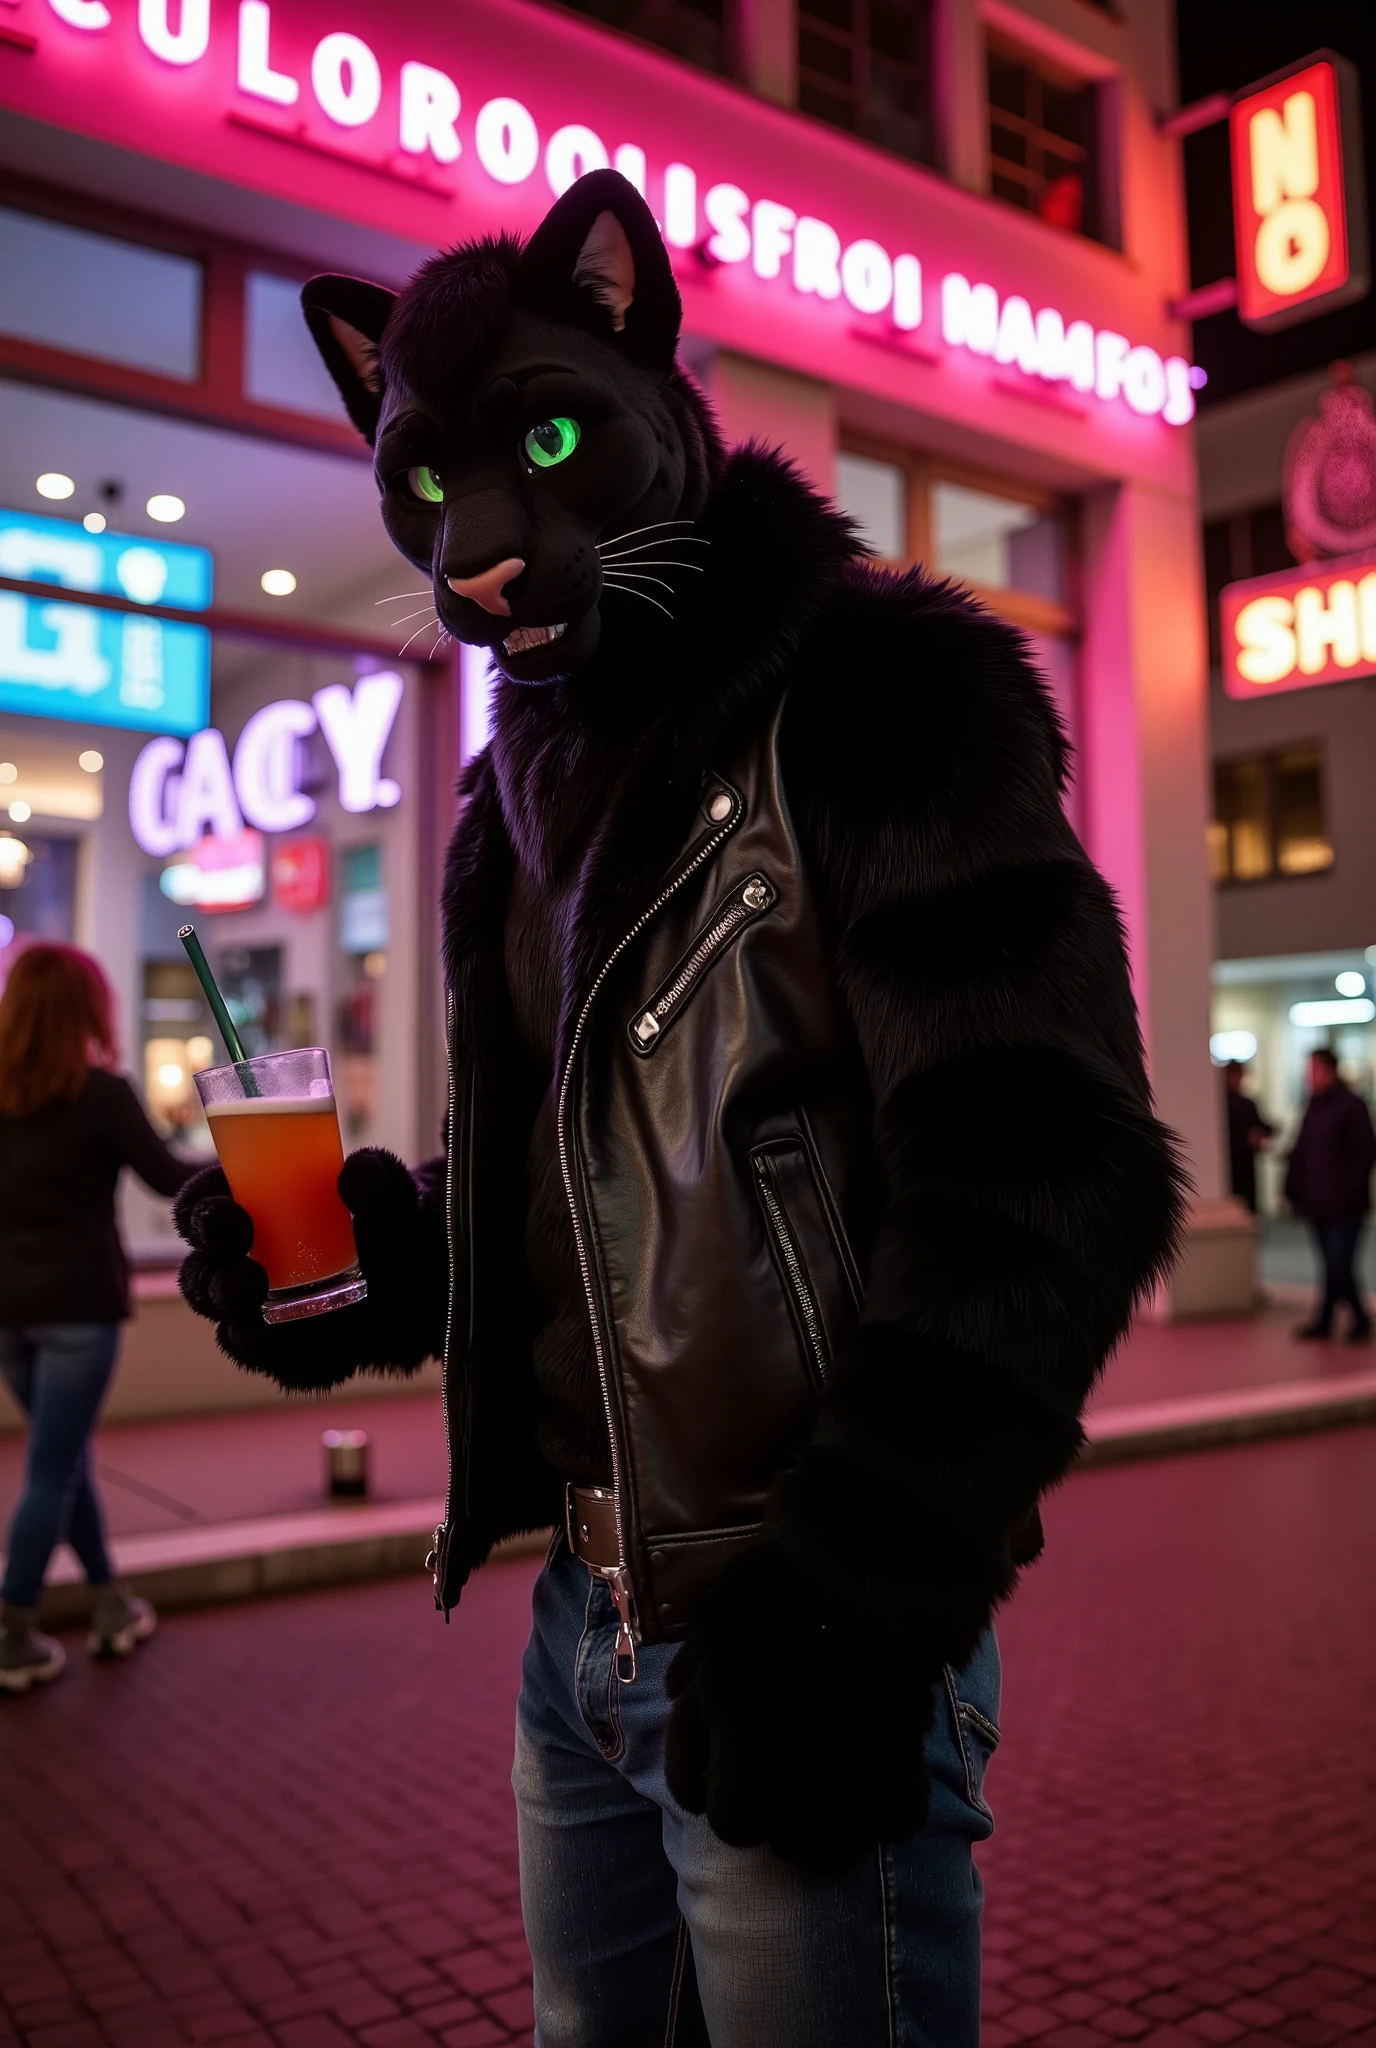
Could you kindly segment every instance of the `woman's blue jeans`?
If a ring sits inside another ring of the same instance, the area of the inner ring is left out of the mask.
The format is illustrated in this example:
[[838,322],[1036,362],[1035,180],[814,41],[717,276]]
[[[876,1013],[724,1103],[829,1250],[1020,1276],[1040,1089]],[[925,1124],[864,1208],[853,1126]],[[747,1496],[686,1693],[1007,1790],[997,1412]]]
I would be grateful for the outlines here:
[[69,1541],[92,1585],[107,1583],[112,1575],[105,1544],[101,1511],[90,1472],[89,1440],[114,1367],[120,1330],[116,1323],[49,1323],[0,1329],[0,1374],[30,1420],[25,1486],[10,1523],[1,1599],[18,1607],[36,1606],[51,1553],[61,1539]]
[[[534,1965],[536,2048],[896,2048],[976,2048],[979,2034],[980,1882],[971,1847],[993,1831],[980,1786],[998,1736],[999,1658],[990,1632],[968,1668],[939,1688],[935,1726],[925,1745],[933,1789],[930,1819],[910,1841],[876,1848],[836,1874],[806,1874],[763,1849],[730,1848],[674,1801],[664,1780],[665,1676],[674,1645],[641,1649],[637,1681],[621,1686],[612,1667],[617,1619],[606,1587],[557,1540],[534,1592],[534,1628],[524,1659],[513,1782],[518,1806],[523,1914]],[[884,1683],[884,1672],[856,1669],[856,1725],[819,1732],[819,1740],[864,1743],[864,1690]]]

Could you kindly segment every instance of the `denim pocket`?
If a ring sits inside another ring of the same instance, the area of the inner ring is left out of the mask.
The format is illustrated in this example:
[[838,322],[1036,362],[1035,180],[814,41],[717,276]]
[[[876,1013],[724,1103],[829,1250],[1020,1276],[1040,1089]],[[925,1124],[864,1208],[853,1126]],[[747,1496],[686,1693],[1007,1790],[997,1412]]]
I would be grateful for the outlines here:
[[992,1825],[993,1816],[982,1792],[986,1770],[1001,1737],[997,1716],[1000,1708],[1001,1675],[996,1641],[992,1629],[986,1632],[969,1664],[959,1673],[948,1666],[944,1674],[948,1707],[964,1773],[964,1790],[967,1803]]

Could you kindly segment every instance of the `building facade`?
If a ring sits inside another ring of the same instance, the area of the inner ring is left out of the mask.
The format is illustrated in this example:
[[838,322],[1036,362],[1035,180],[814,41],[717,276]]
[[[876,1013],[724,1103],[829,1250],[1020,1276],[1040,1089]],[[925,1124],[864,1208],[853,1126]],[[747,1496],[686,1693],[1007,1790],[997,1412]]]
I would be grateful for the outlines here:
[[[478,663],[433,657],[426,595],[382,538],[367,459],[307,348],[293,293],[312,270],[340,269],[398,285],[432,249],[487,230],[529,231],[577,174],[610,162],[641,188],[661,222],[685,303],[685,353],[733,438],[776,441],[855,516],[879,556],[959,578],[1030,635],[1077,750],[1071,815],[1122,904],[1159,1109],[1184,1137],[1199,1197],[1176,1309],[1239,1305],[1250,1289],[1247,1230],[1225,1195],[1216,1084],[1209,1064],[1208,673],[1192,424],[1199,378],[1173,305],[1188,284],[1180,149],[1158,127],[1176,100],[1172,7],[1150,0],[590,0],[582,9],[524,1],[4,0],[0,16],[0,261],[0,500],[19,532],[0,591],[28,669],[62,642],[54,589],[74,590],[71,554],[33,542],[37,522],[210,551],[208,702],[169,728],[149,702],[109,726],[88,720],[55,669],[51,709],[0,690],[0,776],[14,767],[8,837],[26,834],[32,856],[0,905],[16,930],[66,930],[107,959],[149,1092],[175,1120],[208,1028],[167,947],[174,906],[200,901],[212,952],[262,1044],[319,1039],[336,1055],[351,1135],[415,1153],[433,1146],[442,1086],[434,885],[456,766],[484,732],[486,679]],[[100,600],[125,631],[197,625],[189,611],[114,587]],[[337,733],[377,741],[351,783]],[[368,708],[396,699],[382,738]]]

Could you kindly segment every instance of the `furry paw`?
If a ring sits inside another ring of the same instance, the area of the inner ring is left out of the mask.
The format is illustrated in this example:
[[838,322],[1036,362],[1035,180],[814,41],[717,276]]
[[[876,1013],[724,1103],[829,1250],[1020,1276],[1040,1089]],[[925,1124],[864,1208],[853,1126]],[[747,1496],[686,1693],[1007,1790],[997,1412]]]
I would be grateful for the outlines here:
[[[767,1541],[732,1561],[704,1590],[690,1634],[669,1667],[668,1690],[674,1703],[667,1736],[666,1773],[673,1796],[688,1810],[705,1815],[717,1836],[736,1847],[765,1844],[790,1861],[816,1869],[843,1865],[880,1841],[905,1839],[926,1818],[929,1790],[922,1743],[931,1724],[940,1665],[926,1670],[901,1640],[878,1641],[857,1610],[824,1606],[814,1588]],[[865,1673],[877,1662],[884,1668],[881,1687],[868,1686]]]

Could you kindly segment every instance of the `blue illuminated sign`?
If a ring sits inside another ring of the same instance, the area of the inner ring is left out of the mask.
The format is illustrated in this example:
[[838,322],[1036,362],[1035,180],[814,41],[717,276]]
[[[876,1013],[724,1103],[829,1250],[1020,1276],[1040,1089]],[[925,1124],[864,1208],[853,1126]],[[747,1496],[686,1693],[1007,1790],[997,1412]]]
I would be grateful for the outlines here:
[[[210,633],[206,627],[0,591],[0,711],[185,735],[204,727],[209,717]],[[114,533],[89,534],[77,523],[0,510],[0,576],[60,585],[70,591],[120,595],[138,604],[205,610],[211,604],[213,567],[209,550]]]

